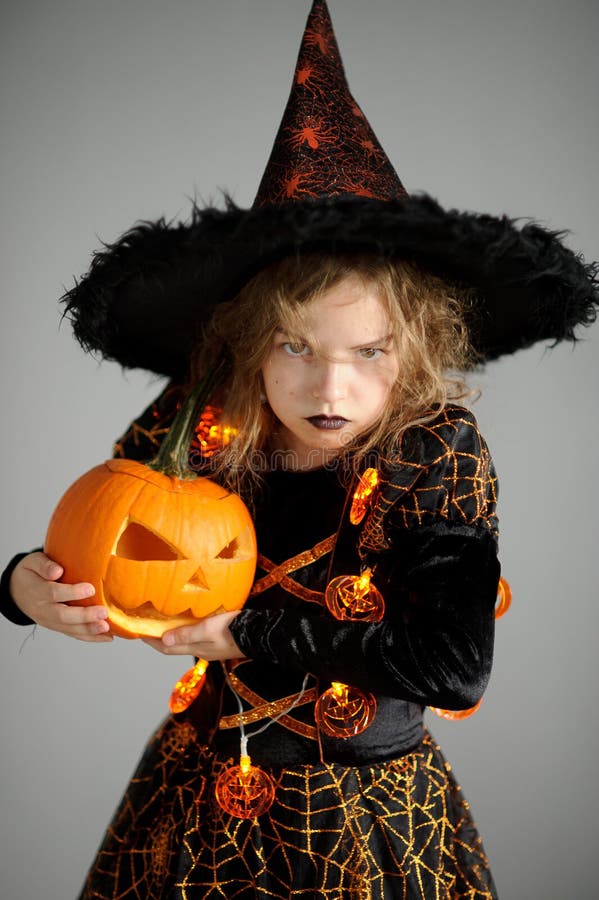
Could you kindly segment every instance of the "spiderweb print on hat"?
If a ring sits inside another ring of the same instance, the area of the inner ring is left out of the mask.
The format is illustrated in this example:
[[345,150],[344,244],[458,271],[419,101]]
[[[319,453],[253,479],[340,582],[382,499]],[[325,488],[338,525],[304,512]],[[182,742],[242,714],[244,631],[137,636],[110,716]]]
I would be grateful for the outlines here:
[[350,92],[327,6],[324,0],[315,0],[304,33],[288,102],[253,207],[346,195],[385,200],[406,196],[406,191],[361,109]]

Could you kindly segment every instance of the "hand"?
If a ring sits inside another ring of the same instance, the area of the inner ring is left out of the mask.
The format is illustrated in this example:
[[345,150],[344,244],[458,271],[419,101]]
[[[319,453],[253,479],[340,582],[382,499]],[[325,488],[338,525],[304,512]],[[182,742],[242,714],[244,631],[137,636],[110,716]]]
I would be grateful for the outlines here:
[[17,565],[12,573],[9,586],[11,595],[19,609],[39,625],[77,639],[90,642],[103,642],[113,640],[112,635],[108,634],[107,610],[103,606],[95,605],[83,607],[67,605],[72,601],[87,599],[95,595],[94,586],[88,583],[68,584],[58,583],[58,579],[63,575],[63,568],[41,552],[34,552],[23,558]]
[[203,619],[191,625],[184,626],[165,632],[161,639],[146,638],[144,642],[165,655],[190,655],[208,660],[222,660],[243,658],[243,654],[233,639],[229,627],[230,622],[238,615],[238,611],[223,613]]

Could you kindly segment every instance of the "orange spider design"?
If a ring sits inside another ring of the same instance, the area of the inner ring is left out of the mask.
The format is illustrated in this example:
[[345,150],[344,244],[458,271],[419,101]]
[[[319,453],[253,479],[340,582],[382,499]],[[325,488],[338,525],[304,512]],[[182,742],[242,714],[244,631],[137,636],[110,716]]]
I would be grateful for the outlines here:
[[282,188],[280,193],[277,199],[290,199],[300,196],[315,197],[318,195],[304,186],[304,183],[313,177],[315,173],[314,169],[304,172],[297,172],[290,177],[283,181]]
[[318,70],[313,66],[309,64],[304,64],[302,68],[298,68],[296,75],[295,83],[309,90],[313,95],[318,94],[322,96],[324,92],[322,84],[322,77],[319,77]]
[[364,186],[364,184],[350,177],[346,176],[343,182],[340,183],[339,187],[340,191],[355,194],[353,195],[369,198],[376,198],[376,195],[368,188]]
[[334,143],[337,138],[337,129],[324,127],[322,118],[316,118],[312,125],[307,125],[293,132],[286,141],[296,148],[306,143],[312,149],[317,149],[322,144],[329,144]]
[[350,192],[354,193],[357,196],[361,196],[367,198],[375,198],[376,195],[369,189],[362,186],[355,189]]
[[328,55],[329,40],[324,32],[311,29],[306,31],[305,36],[305,42],[306,46],[318,46],[318,47],[323,55]]
[[365,150],[368,158],[373,157],[381,159],[384,155],[381,148],[377,147],[372,140],[360,140],[359,143],[360,147]]

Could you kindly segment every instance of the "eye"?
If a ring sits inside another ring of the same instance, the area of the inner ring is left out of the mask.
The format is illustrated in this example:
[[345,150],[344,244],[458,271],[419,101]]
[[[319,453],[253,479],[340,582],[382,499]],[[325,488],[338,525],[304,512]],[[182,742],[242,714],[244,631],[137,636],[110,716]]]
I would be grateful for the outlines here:
[[134,521],[130,521],[121,535],[114,551],[115,555],[127,559],[141,561],[161,560],[166,561],[177,559],[181,557],[163,538],[151,531],[143,525]]
[[361,348],[358,352],[361,357],[368,360],[375,359],[379,358],[384,351],[380,348]]
[[310,348],[307,344],[300,341],[295,342],[285,342],[281,345],[287,354],[293,357],[308,356],[310,352]]

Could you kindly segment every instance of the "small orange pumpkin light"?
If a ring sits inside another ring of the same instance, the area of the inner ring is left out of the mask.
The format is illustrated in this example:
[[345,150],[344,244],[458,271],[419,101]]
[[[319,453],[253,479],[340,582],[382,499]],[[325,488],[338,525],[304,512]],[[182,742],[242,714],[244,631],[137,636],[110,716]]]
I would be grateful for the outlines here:
[[495,618],[496,620],[503,616],[510,608],[512,601],[512,593],[509,583],[504,578],[500,578],[498,588],[497,603],[495,611]]
[[378,471],[374,468],[368,468],[360,477],[359,483],[353,496],[349,516],[351,524],[359,524],[362,520],[367,510],[373,492],[378,482]]
[[332,737],[347,738],[359,734],[368,728],[376,715],[376,699],[371,693],[366,693],[357,688],[338,682],[333,682],[330,688],[319,697],[315,705],[314,715],[317,723],[324,733]]
[[187,670],[183,676],[176,682],[170,697],[169,706],[171,713],[175,714],[183,712],[188,708],[199,695],[204,685],[208,665],[208,661],[204,659],[199,659],[193,667]]
[[243,819],[251,819],[268,811],[273,803],[275,790],[272,779],[264,770],[252,765],[249,755],[241,754],[239,765],[227,767],[218,777],[215,787],[215,793],[218,804],[224,811],[233,816]]
[[431,711],[440,717],[447,720],[456,721],[462,720],[468,718],[476,713],[479,709],[482,703],[482,698],[472,707],[467,709],[455,711],[432,707],[430,707]]
[[360,576],[349,575],[336,577],[329,582],[325,591],[325,603],[328,609],[335,618],[339,620],[378,622],[383,618],[385,606],[383,597],[371,580],[372,571],[368,567]]

